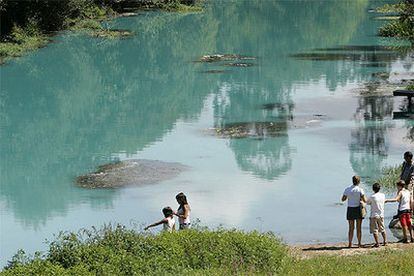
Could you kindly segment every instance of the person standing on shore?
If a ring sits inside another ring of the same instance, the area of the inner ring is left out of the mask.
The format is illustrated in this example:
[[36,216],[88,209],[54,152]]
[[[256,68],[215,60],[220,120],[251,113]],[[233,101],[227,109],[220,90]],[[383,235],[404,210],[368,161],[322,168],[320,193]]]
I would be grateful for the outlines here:
[[190,215],[191,209],[188,203],[187,198],[183,192],[180,193],[176,195],[176,199],[179,205],[177,212],[173,213],[178,217],[179,225],[179,230],[189,229],[191,224],[190,219]]
[[379,183],[375,183],[372,188],[375,193],[369,197],[366,203],[371,206],[370,221],[370,230],[371,234],[373,234],[375,242],[374,247],[379,247],[379,237],[378,233],[380,232],[383,238],[383,245],[386,246],[386,236],[384,220],[384,214],[385,196],[383,193],[379,192],[381,187]]
[[406,188],[407,186],[403,180],[399,180],[397,183],[398,193],[395,199],[389,199],[385,200],[386,203],[391,202],[399,202],[398,209],[398,215],[401,225],[403,232],[404,239],[402,240],[404,243],[408,243],[408,233],[410,236],[411,242],[414,242],[414,238],[413,233],[411,221],[411,214],[414,207],[414,203],[410,191]]
[[408,151],[404,153],[404,161],[402,165],[402,169],[400,177],[400,180],[403,180],[407,186],[407,188],[412,194],[413,192],[414,178],[414,170],[413,153],[409,151]]
[[353,235],[355,227],[355,222],[356,220],[357,235],[358,243],[358,247],[361,247],[362,232],[361,228],[363,219],[362,208],[361,202],[366,202],[365,194],[362,188],[359,187],[360,181],[360,176],[353,176],[352,179],[353,184],[345,189],[342,197],[342,201],[348,201],[347,214],[346,216],[348,221],[349,226],[348,235],[348,248],[351,248],[352,246]]

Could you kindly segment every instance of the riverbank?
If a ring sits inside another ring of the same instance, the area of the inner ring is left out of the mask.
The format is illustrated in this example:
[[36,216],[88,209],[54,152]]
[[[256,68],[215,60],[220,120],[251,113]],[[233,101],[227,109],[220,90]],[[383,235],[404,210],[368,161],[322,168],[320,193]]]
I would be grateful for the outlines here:
[[190,0],[177,0],[165,1],[161,0],[139,1],[129,1],[125,0],[117,1],[97,1],[93,0],[83,1],[68,0],[60,1],[45,1],[33,5],[11,1],[7,2],[0,0],[0,8],[2,20],[0,43],[0,65],[4,63],[11,58],[22,56],[27,53],[45,46],[51,41],[51,37],[60,31],[67,30],[84,32],[94,37],[113,39],[126,37],[132,35],[132,32],[125,30],[115,30],[106,28],[102,26],[101,22],[105,20],[112,20],[118,17],[137,15],[136,11],[145,10],[161,10],[171,12],[198,12],[203,9],[194,1]]
[[139,233],[119,225],[117,226],[107,226],[99,230],[82,230],[80,234],[70,233],[62,234],[54,241],[50,243],[48,251],[42,257],[39,253],[33,257],[28,257],[21,251],[9,263],[8,267],[0,273],[2,275],[52,274],[63,275],[151,275],[162,274],[211,275],[248,274],[314,275],[341,274],[353,275],[363,271],[368,274],[380,271],[385,274],[408,273],[414,269],[414,244],[403,244],[391,243],[387,246],[373,249],[368,245],[363,248],[344,249],[344,244],[321,244],[317,245],[288,247],[271,233],[245,232],[234,230],[213,230],[199,229],[154,235]]

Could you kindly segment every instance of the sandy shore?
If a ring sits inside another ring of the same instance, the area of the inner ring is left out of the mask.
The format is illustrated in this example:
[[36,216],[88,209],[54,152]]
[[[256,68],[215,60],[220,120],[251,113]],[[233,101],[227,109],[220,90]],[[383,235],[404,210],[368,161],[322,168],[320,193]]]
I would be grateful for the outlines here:
[[347,243],[322,243],[311,245],[305,245],[291,246],[290,248],[293,255],[303,259],[311,258],[323,255],[326,256],[347,256],[377,252],[387,250],[402,250],[410,248],[414,248],[414,243],[404,244],[405,243],[390,242],[385,246],[381,246],[377,248],[373,248],[374,243],[368,244],[364,244],[360,249],[355,245],[351,248],[347,248]]

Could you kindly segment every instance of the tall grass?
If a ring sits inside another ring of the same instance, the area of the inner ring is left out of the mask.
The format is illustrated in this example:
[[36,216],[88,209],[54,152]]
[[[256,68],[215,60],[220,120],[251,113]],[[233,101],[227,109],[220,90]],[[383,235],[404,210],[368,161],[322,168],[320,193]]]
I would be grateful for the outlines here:
[[376,182],[380,183],[383,188],[387,190],[395,189],[396,187],[396,183],[399,179],[401,172],[402,168],[401,164],[396,166],[390,166],[383,168],[382,173],[382,175],[374,182]]

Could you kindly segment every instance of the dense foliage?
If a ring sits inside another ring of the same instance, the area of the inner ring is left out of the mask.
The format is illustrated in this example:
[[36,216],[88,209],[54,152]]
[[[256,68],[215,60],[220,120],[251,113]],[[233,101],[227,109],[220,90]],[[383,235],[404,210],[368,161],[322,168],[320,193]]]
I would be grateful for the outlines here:
[[378,11],[385,13],[397,13],[399,16],[397,20],[393,20],[382,27],[381,27],[379,32],[381,36],[390,37],[395,37],[404,39],[408,39],[412,43],[414,43],[414,0],[405,0],[398,4],[392,5],[387,5]]
[[2,274],[7,275],[50,274],[63,275],[67,274],[88,275],[144,275],[155,274],[159,275],[216,269],[224,269],[233,271],[268,272],[277,273],[281,269],[283,262],[287,257],[287,249],[272,234],[261,234],[257,232],[246,233],[234,230],[218,230],[214,231],[202,230],[193,230],[170,233],[166,232],[159,235],[148,235],[125,229],[121,226],[112,227],[107,226],[100,230],[83,231],[82,234],[66,233],[59,236],[56,241],[51,242],[48,251],[44,257],[37,256],[32,259],[28,258],[21,252],[16,255]]

